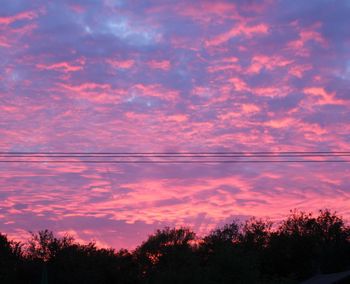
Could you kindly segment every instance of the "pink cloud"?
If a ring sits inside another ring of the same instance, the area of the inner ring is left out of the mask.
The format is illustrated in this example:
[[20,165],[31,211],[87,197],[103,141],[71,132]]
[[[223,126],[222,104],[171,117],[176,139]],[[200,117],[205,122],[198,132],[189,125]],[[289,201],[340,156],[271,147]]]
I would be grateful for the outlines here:
[[172,115],[167,117],[168,120],[181,123],[184,122],[186,122],[188,120],[188,116],[183,114],[175,114],[177,115]]
[[298,78],[302,78],[305,72],[306,72],[312,69],[312,65],[310,64],[305,64],[303,65],[292,65],[289,70],[288,73]]
[[295,26],[296,25],[299,32],[299,34],[298,39],[291,41],[287,44],[287,49],[293,50],[297,55],[304,56],[309,56],[310,54],[310,50],[307,46],[307,43],[312,42],[318,43],[320,45],[324,48],[328,48],[328,42],[324,37],[317,29],[318,29],[323,25],[320,23],[316,23],[313,25],[307,28],[299,28],[298,23],[294,23],[291,25]]
[[116,103],[121,101],[122,97],[126,95],[126,91],[121,89],[114,89],[108,84],[85,83],[78,85],[72,85],[64,83],[58,83],[57,85],[61,90],[59,91],[66,93],[68,97],[76,99],[85,99],[93,102],[100,103]]
[[336,97],[336,93],[331,93],[327,92],[324,88],[320,87],[307,87],[309,88],[304,88],[303,92],[308,95],[310,95],[313,97],[317,98],[317,104],[320,105],[346,105],[346,103],[344,100],[338,99]]
[[140,83],[133,85],[130,89],[130,91],[133,95],[138,96],[153,97],[157,97],[161,99],[172,101],[176,101],[179,97],[179,93],[175,90],[170,90],[165,88],[158,84],[149,84],[151,85],[141,84]]
[[250,90],[250,89],[247,84],[244,80],[238,77],[232,77],[234,78],[230,78],[229,81],[230,82],[232,83],[236,91],[245,91]]
[[197,86],[192,90],[192,94],[199,97],[208,98],[212,97],[214,92],[213,91],[211,88],[202,86]]
[[169,60],[163,60],[159,61],[155,60],[150,60],[152,61],[147,62],[148,66],[153,69],[160,69],[166,71],[168,71],[170,69],[171,65]]
[[240,23],[227,32],[217,36],[205,42],[207,47],[220,45],[230,40],[231,38],[243,35],[244,36],[250,38],[254,35],[256,34],[265,35],[268,33],[268,26],[267,24],[263,24],[253,25],[249,26],[243,23]]
[[274,86],[258,87],[251,89],[252,93],[258,96],[269,97],[285,97],[289,95],[292,90],[289,86],[285,85],[281,86],[278,85]]
[[254,74],[258,73],[264,68],[267,70],[273,70],[278,67],[284,67],[289,65],[294,62],[292,61],[294,60],[289,60],[284,58],[280,56],[274,56],[258,55],[254,55],[251,61],[251,65],[248,67],[247,72],[249,74]]
[[107,59],[107,63],[113,67],[113,68],[122,69],[128,69],[132,68],[135,64],[135,61],[130,59],[128,60],[119,60]]
[[[3,35],[0,35],[0,46],[7,48],[13,47],[18,48],[18,46],[14,46],[23,36],[27,36],[31,35],[33,31],[37,28],[37,24],[33,23],[30,23],[23,26],[14,28],[15,27],[10,27],[5,24],[2,27],[0,24],[0,33],[3,33]],[[25,45],[21,48],[28,48],[28,45]],[[4,22],[6,23],[5,19]]]
[[228,57],[220,60],[215,61],[210,65],[207,67],[207,71],[210,73],[220,72],[224,71],[239,71],[243,68],[238,64],[239,59],[236,57]]
[[294,126],[296,121],[295,120],[294,118],[281,118],[283,119],[271,120],[265,123],[265,125],[274,128],[283,128],[290,127]]
[[221,22],[224,18],[233,19],[242,19],[242,18],[237,11],[236,5],[233,3],[229,3],[225,1],[201,1],[194,4],[186,3],[186,5],[178,5],[177,10],[176,8],[177,13],[183,16],[189,17],[196,21],[207,24],[211,22]]
[[261,109],[258,105],[254,104],[250,104],[248,103],[246,104],[242,104],[242,111],[247,114],[259,112]]
[[74,72],[82,70],[86,60],[82,59],[81,60],[77,60],[79,61],[74,63],[76,64],[72,64],[69,62],[60,62],[52,64],[38,64],[35,66],[39,69],[44,70],[54,70],[61,71],[65,73]]
[[26,11],[12,16],[4,17],[0,17],[0,24],[4,25],[8,25],[14,22],[21,20],[31,20],[37,17],[37,14],[31,11]]

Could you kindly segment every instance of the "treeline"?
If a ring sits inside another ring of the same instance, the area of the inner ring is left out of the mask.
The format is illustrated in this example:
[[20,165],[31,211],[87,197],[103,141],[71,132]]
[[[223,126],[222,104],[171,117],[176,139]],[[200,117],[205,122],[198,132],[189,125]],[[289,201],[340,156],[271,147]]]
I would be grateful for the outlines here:
[[318,273],[330,273],[350,269],[350,227],[345,224],[343,219],[334,212],[322,209],[317,216],[293,210],[288,217],[276,226],[265,220],[253,218],[243,223],[235,221],[213,231],[200,239],[189,228],[167,228],[157,231],[133,251],[97,248],[94,243],[78,244],[71,236],[57,237],[47,230],[35,233],[27,243],[20,243],[8,240],[7,236],[0,233],[0,283],[51,283],[77,283],[84,284],[95,283],[202,283],[206,284],[235,283],[296,283]]

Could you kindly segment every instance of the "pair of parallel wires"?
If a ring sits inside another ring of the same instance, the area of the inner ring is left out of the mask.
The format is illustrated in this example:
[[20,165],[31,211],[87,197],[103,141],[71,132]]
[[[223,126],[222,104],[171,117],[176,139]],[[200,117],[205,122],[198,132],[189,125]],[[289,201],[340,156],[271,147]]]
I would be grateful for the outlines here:
[[79,163],[102,164],[223,164],[246,163],[346,163],[350,162],[350,152],[344,151],[315,151],[311,152],[303,151],[291,151],[283,152],[279,151],[253,152],[234,152],[226,151],[224,152],[0,152],[0,163]]

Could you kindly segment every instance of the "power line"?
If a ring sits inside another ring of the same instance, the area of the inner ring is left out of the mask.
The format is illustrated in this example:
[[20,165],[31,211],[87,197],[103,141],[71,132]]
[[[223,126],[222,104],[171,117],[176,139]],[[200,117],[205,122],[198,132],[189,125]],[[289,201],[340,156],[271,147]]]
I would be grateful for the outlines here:
[[40,155],[37,154],[33,155],[1,155],[0,153],[0,158],[14,158],[12,157],[21,158],[19,157],[28,158],[72,158],[97,158],[95,157],[104,158],[151,158],[208,158],[217,157],[215,158],[238,157],[242,158],[269,157],[349,157],[350,154],[281,154],[277,155],[257,154],[252,155],[246,154],[248,155],[232,154],[225,155],[219,154],[207,155],[201,154],[196,154],[167,155],[169,154],[161,155],[133,155],[135,154],[129,155],[98,155],[94,154],[90,155],[83,155],[79,154],[75,155],[57,155],[59,154],[51,155],[44,154]]
[[98,160],[82,160],[78,161],[74,160],[0,160],[0,163],[94,163],[98,164],[102,163],[111,164],[115,163],[116,164],[121,164],[125,163],[132,164],[157,164],[164,163],[162,164],[185,163],[201,164],[210,163],[350,163],[350,160],[201,160],[203,161],[197,160],[171,160],[167,161],[157,160],[134,160],[132,161],[128,160],[120,161],[122,160],[115,161],[117,160],[104,160],[106,161]]
[[[250,152],[230,152],[225,152],[0,152],[0,163],[116,163],[120,164],[125,163],[145,163],[143,164],[158,163],[167,164],[174,163],[190,163],[194,164],[205,163],[327,163],[342,163],[350,162],[350,160],[338,159],[341,158],[350,157],[350,152],[344,151],[294,151],[284,152],[280,151]],[[323,161],[322,158],[328,158]]]
[[314,155],[321,154],[350,154],[350,151],[257,151],[259,152],[253,151],[227,151],[225,152],[0,152],[0,155],[61,155],[167,155],[165,154],[174,155],[216,155],[214,154],[221,155],[230,155],[228,154],[237,155],[247,155],[264,154],[268,155],[289,154],[316,154]]

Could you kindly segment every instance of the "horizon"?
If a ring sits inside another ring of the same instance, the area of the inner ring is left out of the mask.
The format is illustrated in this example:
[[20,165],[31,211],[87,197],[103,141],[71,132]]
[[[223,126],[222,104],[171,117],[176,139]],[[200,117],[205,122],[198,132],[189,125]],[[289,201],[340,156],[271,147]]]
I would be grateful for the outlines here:
[[[320,209],[329,208],[338,212],[348,223],[350,218],[350,191],[348,178],[350,171],[350,29],[350,2],[346,0],[279,1],[275,0],[255,1],[167,1],[151,0],[140,3],[122,0],[85,1],[81,0],[45,1],[3,0],[0,9],[0,123],[0,231],[13,238],[26,239],[29,231],[49,230],[58,234],[69,233],[80,242],[95,240],[99,247],[131,248],[143,241],[158,228],[186,226],[203,235],[235,218],[244,220],[252,216],[281,220],[292,208],[316,212]],[[300,162],[276,163],[274,155],[265,163],[242,163],[251,152],[286,153],[328,152],[333,162],[303,162],[315,159],[323,161],[326,155],[300,156]],[[160,158],[164,163],[134,163],[130,153],[143,153],[141,161],[153,161],[145,153],[206,153],[207,157],[199,157],[200,162],[172,163],[178,157]],[[129,153],[128,157],[121,159],[132,163],[106,163],[120,158],[102,157],[103,163],[89,163],[90,157],[75,157],[77,153]],[[226,157],[230,152],[245,153],[236,163],[208,163],[208,153],[223,153]],[[62,163],[52,156],[54,152],[69,153],[68,162]],[[49,161],[22,153],[45,153]],[[334,152],[344,152],[342,156],[335,156]]]
[[15,242],[20,242],[24,247],[24,252],[26,251],[29,241],[33,239],[33,236],[38,235],[43,232],[52,233],[54,237],[61,239],[71,237],[74,244],[86,245],[93,244],[98,249],[111,249],[115,252],[125,249],[132,253],[145,243],[152,236],[156,235],[160,231],[165,231],[168,229],[182,230],[183,229],[188,230],[194,233],[194,242],[189,244],[195,246],[201,243],[205,237],[215,233],[218,230],[222,230],[227,225],[236,223],[241,234],[245,224],[249,224],[249,221],[261,221],[266,224],[270,223],[272,225],[268,232],[279,232],[284,222],[294,214],[300,215],[304,213],[314,218],[320,217],[320,212],[329,212],[339,217],[344,222],[344,226],[350,227],[350,220],[345,218],[337,212],[327,208],[325,208],[314,211],[306,211],[295,209],[290,209],[288,214],[284,214],[281,218],[275,219],[271,218],[268,216],[261,216],[259,217],[253,216],[237,219],[227,220],[226,223],[222,221],[216,224],[218,225],[210,230],[205,231],[200,234],[194,230],[191,226],[182,225],[170,227],[166,225],[163,227],[155,227],[153,231],[148,232],[144,239],[140,239],[138,243],[132,246],[126,247],[115,247],[111,245],[101,243],[93,238],[89,239],[81,239],[68,232],[58,232],[60,233],[43,228],[37,231],[29,231],[19,237],[15,235],[7,234],[0,231],[0,233]]

